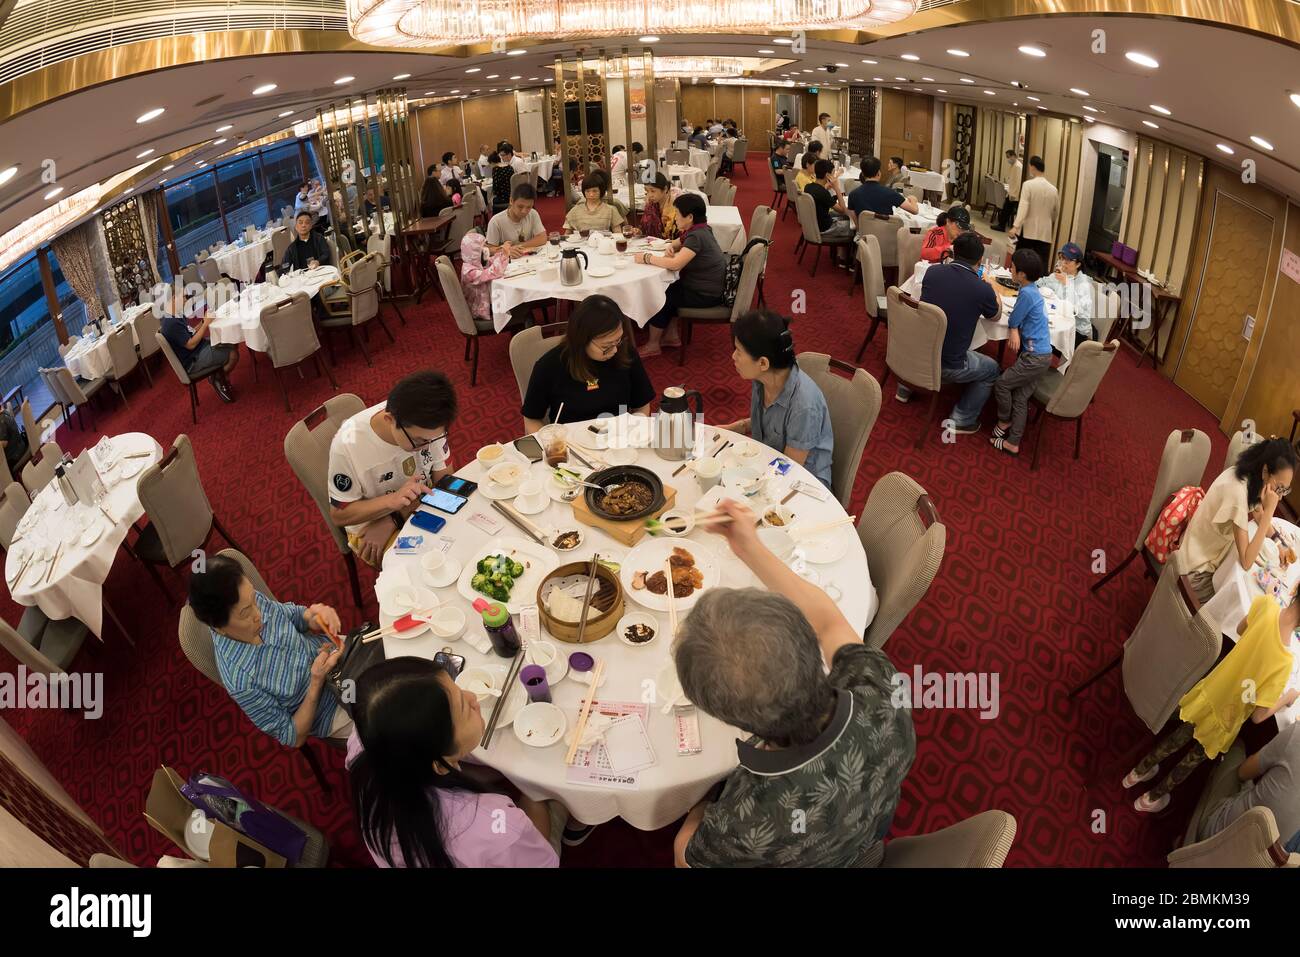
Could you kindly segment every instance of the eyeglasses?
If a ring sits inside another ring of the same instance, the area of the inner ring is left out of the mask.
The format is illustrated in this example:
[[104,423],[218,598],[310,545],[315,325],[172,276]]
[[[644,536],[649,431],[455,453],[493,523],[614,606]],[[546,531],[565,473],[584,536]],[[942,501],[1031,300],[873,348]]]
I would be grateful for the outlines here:
[[440,435],[434,436],[427,439],[417,441],[407,430],[404,425],[397,423],[397,426],[410,445],[412,451],[418,451],[442,439],[446,439],[449,433],[449,429],[445,429]]
[[607,345],[604,345],[594,342],[592,344],[598,352],[604,355],[610,355],[617,351],[623,344],[624,340],[621,336],[617,341]]

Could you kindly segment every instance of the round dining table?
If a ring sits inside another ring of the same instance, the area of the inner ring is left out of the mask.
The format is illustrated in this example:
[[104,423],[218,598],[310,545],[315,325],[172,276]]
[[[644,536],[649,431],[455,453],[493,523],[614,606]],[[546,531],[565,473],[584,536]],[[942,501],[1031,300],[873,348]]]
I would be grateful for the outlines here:
[[63,362],[75,377],[86,380],[94,380],[102,377],[112,370],[113,366],[108,344],[108,334],[125,324],[130,330],[133,348],[138,345],[138,337],[134,324],[136,318],[153,307],[149,305],[135,306],[123,311],[121,323],[109,323],[109,333],[94,336],[86,335],[63,355]]
[[263,307],[287,300],[296,292],[302,292],[310,297],[314,296],[325,286],[339,279],[339,270],[333,266],[321,266],[313,270],[302,270],[288,273],[278,278],[278,284],[258,283],[246,286],[235,297],[216,307],[214,320],[208,328],[212,344],[233,344],[246,343],[250,349],[262,352],[268,351],[268,342],[261,324],[261,311]]
[[240,239],[211,253],[211,258],[222,273],[242,283],[250,283],[255,280],[268,254],[271,250],[273,229],[264,229],[255,233],[252,240],[248,241],[241,235]]
[[[511,310],[523,303],[550,299],[580,301],[596,293],[610,297],[640,328],[665,305],[667,286],[677,279],[676,273],[658,266],[633,263],[630,254],[650,248],[646,239],[634,239],[629,242],[629,253],[600,253],[587,241],[572,245],[566,241],[561,248],[575,248],[586,257],[581,283],[565,286],[559,279],[559,259],[549,259],[551,247],[543,247],[543,251],[512,261],[505,277],[491,281],[491,297],[494,329],[500,333],[511,321]],[[607,271],[608,275],[594,275]]]
[[17,526],[15,536],[5,558],[5,579],[14,602],[27,607],[37,606],[51,619],[78,618],[98,637],[102,635],[104,603],[103,585],[130,527],[145,513],[137,494],[139,476],[162,457],[163,451],[156,439],[144,433],[133,432],[114,436],[81,454],[90,456],[106,492],[100,503],[67,504],[57,482],[52,481],[39,491]]
[[[472,758],[503,773],[532,799],[559,799],[577,820],[595,825],[619,816],[642,831],[662,828],[680,818],[737,765],[736,739],[743,733],[697,710],[701,751],[679,755],[675,714],[664,712],[664,701],[649,693],[673,666],[668,613],[649,604],[648,591],[625,591],[625,613],[640,612],[653,619],[657,633],[647,644],[631,645],[615,632],[581,646],[556,639],[542,624],[539,638],[556,646],[561,661],[581,648],[605,663],[597,700],[607,712],[645,704],[645,730],[655,757],[654,763],[632,775],[597,775],[565,765],[566,741],[543,747],[526,746],[511,727],[497,727],[487,748],[477,747]],[[530,550],[546,552],[556,564],[590,560],[594,553],[625,566],[619,574],[629,573],[640,557],[633,552],[649,543],[670,542],[690,550],[700,565],[711,564],[719,573],[718,587],[762,587],[754,575],[732,554],[723,539],[698,528],[682,539],[643,538],[631,549],[600,529],[576,523],[571,506],[552,494],[543,510],[526,516],[528,524],[550,531],[582,530],[586,538],[576,550],[562,553],[534,542],[493,508],[486,495],[490,484],[480,463],[473,458],[456,473],[481,484],[437,536],[424,533],[423,550],[410,554],[387,551],[377,591],[394,582],[412,584],[469,616],[466,633],[452,642],[427,632],[416,637],[384,637],[386,657],[415,656],[430,659],[444,647],[465,658],[466,668],[485,667],[504,671],[512,661],[491,652],[480,618],[456,583],[436,588],[423,572],[422,552],[436,548],[465,567],[513,542],[527,542]],[[582,454],[599,466],[601,455],[620,455],[652,471],[675,491],[675,507],[708,507],[722,497],[744,498],[743,493],[718,486],[704,492],[690,468],[674,475],[683,461],[663,458],[646,444],[652,429],[610,428],[611,424],[648,425],[641,417],[625,416],[618,419],[566,424],[571,443],[589,443]],[[708,455],[724,437],[735,444],[720,454],[725,465],[778,462],[789,466],[783,476],[773,476],[751,504],[757,514],[784,498],[798,481],[826,492],[818,498],[801,491],[788,502],[795,528],[846,518],[840,503],[807,471],[747,437],[707,426],[697,430],[695,454]],[[839,536],[825,544],[844,549],[819,555],[832,561],[813,564],[811,553],[802,573],[837,597],[839,606],[855,631],[864,632],[879,607],[863,547],[851,524],[819,534]],[[570,674],[551,682],[551,696],[573,730],[589,686]],[[527,468],[531,476],[546,484],[554,480],[544,463],[530,464],[508,444],[506,455]],[[588,427],[602,425],[623,438],[602,442]],[[408,521],[401,535],[423,534]],[[485,515],[500,529],[480,526]],[[610,444],[622,450],[618,453],[597,446]],[[485,722],[492,708],[483,705]],[[535,602],[531,595],[513,600]],[[801,562],[801,551],[790,561]]]
[[706,171],[690,165],[679,165],[667,164],[660,169],[670,182],[675,178],[679,180],[682,188],[687,190],[702,189],[705,183]]

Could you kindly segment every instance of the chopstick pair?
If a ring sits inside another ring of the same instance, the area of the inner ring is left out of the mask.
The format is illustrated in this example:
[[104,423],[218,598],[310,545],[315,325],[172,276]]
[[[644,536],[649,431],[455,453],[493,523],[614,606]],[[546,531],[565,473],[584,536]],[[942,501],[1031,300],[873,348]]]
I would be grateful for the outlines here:
[[540,545],[547,546],[545,537],[538,528],[518,514],[515,510],[501,501],[492,501],[492,507],[523,532]]
[[[704,457],[714,457],[730,444],[730,440],[720,440],[714,449]],[[687,469],[693,466],[695,459],[689,459],[671,473],[674,478]]]
[[502,712],[513,688],[526,656],[523,646],[521,645],[520,651],[516,654],[509,669],[502,693],[497,698],[480,743],[484,750],[490,746]]
[[597,579],[599,553],[593,553],[590,571],[579,620],[579,627],[576,642],[580,644],[584,641],[589,609]]
[[854,522],[858,516],[854,515],[849,515],[838,519],[803,528],[793,525],[790,528],[791,535],[797,538],[801,536],[820,532]]
[[591,687],[583,703],[575,729],[573,740],[565,756],[564,762],[567,766],[572,764],[585,730],[596,694],[603,678],[605,663],[603,658],[598,658],[592,678]]
[[410,610],[407,614],[396,620],[390,625],[371,632],[361,639],[364,644],[410,629],[420,622],[419,619],[431,615],[437,610],[436,605],[433,609]]

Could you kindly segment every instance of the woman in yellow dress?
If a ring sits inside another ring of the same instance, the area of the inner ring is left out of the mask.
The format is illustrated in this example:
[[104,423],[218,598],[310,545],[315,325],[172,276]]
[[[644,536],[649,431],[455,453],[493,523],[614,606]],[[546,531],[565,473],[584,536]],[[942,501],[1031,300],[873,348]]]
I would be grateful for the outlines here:
[[1270,595],[1257,596],[1237,629],[1239,639],[1231,651],[1179,701],[1180,726],[1163,740],[1123,779],[1125,789],[1156,778],[1159,762],[1191,743],[1190,749],[1160,783],[1134,801],[1135,810],[1147,813],[1159,812],[1169,805],[1171,791],[1204,761],[1228,750],[1247,719],[1259,724],[1298,699],[1300,691],[1286,689],[1293,665],[1291,638],[1300,623],[1300,585],[1284,609]]

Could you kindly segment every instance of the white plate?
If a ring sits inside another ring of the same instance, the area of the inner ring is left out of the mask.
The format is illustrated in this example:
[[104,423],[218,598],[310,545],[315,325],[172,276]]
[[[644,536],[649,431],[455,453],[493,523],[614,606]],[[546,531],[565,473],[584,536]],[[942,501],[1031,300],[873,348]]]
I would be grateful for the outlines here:
[[594,278],[604,278],[613,275],[614,271],[612,267],[599,265],[589,267],[586,271],[587,275]]
[[[568,557],[577,555],[582,549],[586,541],[585,531],[575,522],[570,525],[548,529],[548,542],[557,554],[566,556],[566,560],[572,560]],[[570,531],[576,531],[578,535],[578,542],[570,548],[560,548],[554,545],[554,541],[562,534]]]
[[612,466],[624,466],[634,464],[638,457],[638,451],[633,448],[616,448],[606,450],[602,457]]
[[539,495],[533,503],[531,507],[527,507],[525,500],[521,497],[517,497],[514,503],[514,507],[520,514],[527,515],[536,515],[546,510],[550,505],[550,499],[548,495]]
[[478,487],[477,491],[490,500],[506,500],[518,496],[519,485],[503,486],[489,480],[485,480]]
[[104,528],[102,523],[96,523],[82,534],[80,541],[81,547],[89,547],[94,545],[103,534]]
[[629,552],[622,564],[620,578],[626,594],[631,595],[638,603],[655,611],[668,612],[668,596],[652,594],[648,589],[633,589],[632,582],[635,572],[644,570],[648,575],[662,570],[674,547],[684,548],[694,556],[696,565],[703,575],[703,585],[689,596],[675,600],[679,616],[693,606],[702,592],[721,583],[721,566],[716,553],[709,545],[693,539],[667,538],[647,538]]
[[150,464],[150,460],[142,457],[133,459],[125,459],[121,461],[117,469],[116,476],[119,479],[128,479],[133,477],[145,469]]
[[[626,614],[621,618],[616,627],[616,631],[619,639],[628,645],[639,648],[654,644],[660,637],[662,627],[654,617],[644,612],[634,611]],[[634,642],[625,637],[625,633],[628,628],[638,624],[647,625],[654,629],[654,635],[646,641]]]
[[[409,630],[394,633],[391,637],[403,640],[413,639],[431,633],[431,629],[429,623],[417,623],[416,627]],[[381,610],[379,618],[382,627],[387,627],[400,618],[405,616],[405,612],[399,616],[388,615]],[[416,610],[436,609],[438,602],[437,596],[424,592],[429,601],[428,605]]]
[[462,570],[461,562],[448,556],[436,575],[429,572],[424,563],[424,558],[434,552],[428,552],[420,558],[420,579],[427,587],[445,587],[455,583]]
[[[852,526],[842,526],[811,535],[807,538],[800,538],[798,534],[798,523],[792,526],[796,552],[802,550],[805,560],[817,564],[824,564],[836,562],[847,553],[849,546],[849,537],[853,531]],[[810,526],[821,522],[805,522]]]
[[538,587],[545,576],[558,565],[556,554],[550,548],[519,538],[506,536],[483,544],[467,557],[461,574],[457,582],[457,589],[462,596],[471,603],[478,598],[492,599],[472,589],[470,584],[477,571],[477,562],[488,555],[498,554],[511,555],[526,565],[524,575],[517,579],[511,590],[511,599],[504,604],[511,614],[518,614],[522,606],[536,603]]
[[562,739],[567,728],[567,719],[563,711],[553,703],[535,702],[527,705],[516,715],[513,725],[514,734],[524,745],[540,748],[549,747]]

